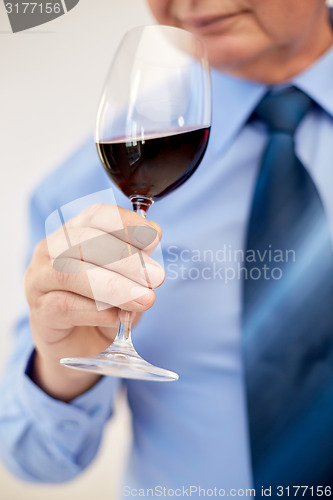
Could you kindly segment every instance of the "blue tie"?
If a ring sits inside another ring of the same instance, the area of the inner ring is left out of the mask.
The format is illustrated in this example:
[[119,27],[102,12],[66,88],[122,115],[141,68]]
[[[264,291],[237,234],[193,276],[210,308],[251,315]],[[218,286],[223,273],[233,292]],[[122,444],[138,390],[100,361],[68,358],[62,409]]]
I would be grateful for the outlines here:
[[[315,106],[312,100],[298,89],[291,87],[279,93],[268,93],[259,104],[250,120],[260,120],[267,128],[269,136],[258,177],[249,218],[246,247],[246,270],[243,289],[243,349],[253,474],[258,497],[262,487],[272,487],[272,497],[280,497],[277,487],[290,488],[290,497],[296,493],[292,486],[309,486],[297,494],[306,497],[316,497],[317,486],[333,486],[333,252],[329,226],[322,202],[314,183],[295,153],[294,140],[295,131],[307,112]],[[285,488],[283,496],[288,495]]]

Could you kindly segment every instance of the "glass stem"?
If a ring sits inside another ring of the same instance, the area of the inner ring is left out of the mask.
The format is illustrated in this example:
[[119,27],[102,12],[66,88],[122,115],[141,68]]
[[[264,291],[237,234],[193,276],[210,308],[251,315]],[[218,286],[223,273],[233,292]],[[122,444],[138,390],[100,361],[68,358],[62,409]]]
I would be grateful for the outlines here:
[[154,199],[144,196],[143,196],[134,195],[130,197],[131,203],[132,201],[133,210],[140,215],[145,218],[148,210],[150,206],[154,203]]
[[132,346],[131,331],[131,313],[127,311],[120,311],[120,315],[122,316],[122,321],[120,321],[118,330],[117,335],[113,343],[114,346],[114,344],[126,346]]
[[[120,310],[119,315],[121,318],[117,334],[114,340],[109,349],[116,347],[129,350],[134,350],[132,342],[131,335],[132,313],[128,311]],[[130,199],[133,206],[133,210],[144,218],[146,218],[147,211],[153,202],[153,199],[143,196],[131,196]],[[141,252],[139,252],[139,255],[143,269],[145,270],[145,264]],[[108,349],[104,352],[108,353]]]

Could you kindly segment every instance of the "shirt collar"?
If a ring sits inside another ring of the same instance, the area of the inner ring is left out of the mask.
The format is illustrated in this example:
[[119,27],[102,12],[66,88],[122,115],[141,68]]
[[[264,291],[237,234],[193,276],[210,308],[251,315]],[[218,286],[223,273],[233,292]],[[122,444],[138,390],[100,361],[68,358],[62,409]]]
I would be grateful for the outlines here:
[[[271,87],[255,82],[240,79],[213,69],[211,73],[212,79],[213,110],[212,115],[212,120],[211,141],[215,146],[219,152],[225,149],[235,137],[246,122],[253,111],[264,95]],[[333,116],[333,86],[329,75],[333,75],[333,46],[324,55],[308,68],[288,82],[285,82],[282,86],[294,85],[305,92],[327,112]],[[281,85],[275,87],[278,89]]]
[[333,117],[333,88],[331,76],[333,73],[333,46],[328,50],[317,61],[304,71],[292,79],[291,83],[305,92],[328,113]]
[[248,119],[252,112],[267,90],[267,86],[259,83],[242,80],[218,71],[212,69],[212,94],[213,98],[212,127],[210,141],[219,152],[225,149],[231,142]]

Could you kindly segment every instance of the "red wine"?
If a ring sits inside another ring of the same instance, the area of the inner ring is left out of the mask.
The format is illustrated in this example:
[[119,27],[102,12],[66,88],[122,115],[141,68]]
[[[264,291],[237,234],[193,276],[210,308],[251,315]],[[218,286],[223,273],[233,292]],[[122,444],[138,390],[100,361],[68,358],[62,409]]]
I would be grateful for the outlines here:
[[127,196],[138,195],[158,199],[171,192],[182,184],[191,176],[198,166],[205,152],[209,138],[210,128],[202,128],[160,137],[154,137],[143,140],[133,140],[127,141],[123,139],[116,142],[97,143],[97,147],[99,155],[106,171],[111,179]]

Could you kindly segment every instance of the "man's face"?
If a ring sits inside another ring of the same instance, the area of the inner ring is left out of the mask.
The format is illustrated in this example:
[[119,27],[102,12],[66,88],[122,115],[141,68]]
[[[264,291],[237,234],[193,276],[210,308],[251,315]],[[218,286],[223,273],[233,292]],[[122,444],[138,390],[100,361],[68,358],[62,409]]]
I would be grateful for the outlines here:
[[332,43],[332,32],[329,25],[325,0],[147,0],[153,14],[159,23],[171,25],[191,31],[205,40],[211,65],[242,77],[263,80],[282,80],[304,69],[323,53]]

